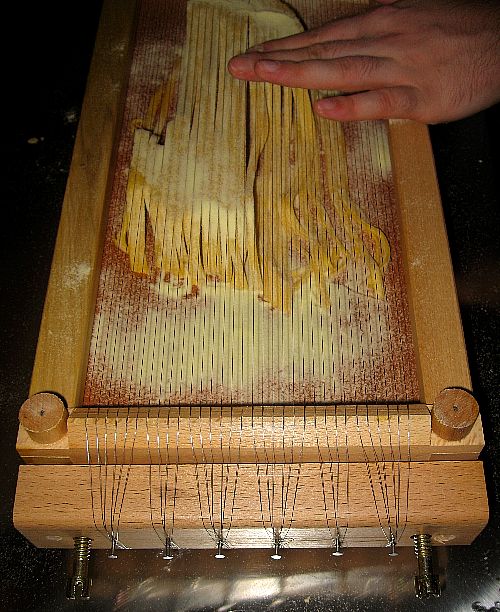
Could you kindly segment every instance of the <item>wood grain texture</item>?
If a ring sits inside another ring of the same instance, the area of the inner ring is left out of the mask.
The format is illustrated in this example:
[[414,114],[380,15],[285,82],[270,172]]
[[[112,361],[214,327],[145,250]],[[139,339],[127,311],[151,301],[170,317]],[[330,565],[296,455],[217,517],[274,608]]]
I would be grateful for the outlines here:
[[[476,460],[482,447],[481,440],[474,442],[470,435],[466,449],[460,447],[460,442],[443,440],[430,430],[430,407],[422,405],[399,406],[399,417],[394,406],[387,406],[272,408],[257,407],[160,409],[142,407],[118,408],[95,408],[85,407],[74,409],[68,423],[69,433],[56,443],[44,444],[33,441],[21,426],[18,435],[17,450],[27,464],[87,463],[87,441],[92,461],[96,461],[96,448],[99,444],[101,459],[112,463],[130,460],[133,446],[133,462],[138,464],[162,461],[191,462],[195,459],[208,462],[232,459],[238,462],[279,461],[301,457],[303,461],[336,460],[361,461],[393,457],[407,459],[409,442],[411,460]],[[116,445],[108,441],[104,453],[104,438],[113,439],[116,430]],[[168,439],[171,451],[164,450]],[[410,424],[408,429],[408,410],[410,414]],[[124,446],[125,433],[128,438]],[[158,439],[161,449],[158,453]]]
[[80,402],[88,355],[90,328],[94,312],[97,275],[100,260],[108,182],[117,128],[120,122],[120,111],[129,63],[129,50],[132,39],[135,0],[115,1],[105,2],[86,90],[61,217],[39,337],[30,391],[30,395],[42,391],[55,391],[65,399],[70,409]]
[[180,463],[263,463],[336,461],[427,460],[432,452],[430,445],[430,416],[427,406],[283,407],[263,407],[139,409],[112,408],[100,409],[81,408],[74,411],[69,422],[69,452],[73,463],[131,463],[137,464]]
[[407,121],[390,121],[389,126],[392,164],[398,199],[405,254],[407,278],[419,367],[422,401],[432,405],[438,393],[447,387],[461,387],[470,389],[471,384],[452,267],[429,135],[427,126]]
[[67,421],[68,413],[63,401],[57,396],[51,393],[38,393],[31,397],[23,403],[19,412],[19,420],[21,425],[32,439],[43,444],[55,442],[61,439],[67,432]]
[[19,426],[18,434],[16,444],[16,449],[19,455],[24,462],[30,464],[49,464],[58,463],[70,464],[68,434],[64,435],[61,439],[49,444],[44,444],[33,440],[23,426]]
[[447,440],[459,440],[464,438],[471,430],[479,414],[479,409],[478,404],[473,395],[462,389],[444,389],[437,397],[432,410],[432,430],[440,437]]
[[[401,498],[398,506],[394,505],[393,464],[339,464],[339,493],[336,515],[339,525],[349,525],[345,545],[382,546],[387,543],[381,525],[387,530],[387,519],[383,507],[383,489],[378,482],[385,478],[390,520],[395,528],[395,512],[399,508],[398,538],[401,545],[412,545],[411,534],[423,532],[433,534],[436,543],[461,544],[470,543],[487,523],[488,508],[481,462],[422,462],[411,465],[410,471],[401,471]],[[236,479],[238,484],[234,504],[227,503],[223,510],[225,526],[231,525],[227,543],[229,547],[271,546],[272,525],[282,525],[285,544],[292,547],[331,546],[332,538],[327,526],[335,527],[332,488],[328,489],[329,476],[335,473],[336,466],[312,464],[276,467],[276,473],[251,465],[242,465],[227,473],[227,486],[230,500]],[[108,486],[107,509],[103,511],[109,529],[109,513],[113,505],[110,495],[119,474],[108,467],[107,475],[93,467],[93,493],[91,497],[91,476],[89,466],[21,466],[14,511],[15,527],[37,546],[71,547],[73,536],[84,535],[93,538],[95,548],[108,547],[109,541],[102,526],[103,507],[100,501],[100,487]],[[128,469],[120,517],[114,512],[114,526],[123,545],[135,548],[159,548],[162,544],[159,479],[156,467],[132,466]],[[212,475],[204,466],[182,465],[169,475],[167,488],[176,480],[174,524],[174,540],[180,547],[205,548],[215,546],[213,528],[218,526],[219,506],[216,499],[200,501],[199,494]],[[272,473],[279,484],[282,473],[292,478],[286,497],[289,504],[282,518],[276,503],[273,523],[262,500],[271,486]],[[172,507],[170,501],[166,511],[168,529]],[[350,479],[348,502],[345,490],[346,476]],[[374,494],[371,489],[370,478],[374,484]],[[210,514],[210,500],[214,505]],[[217,485],[213,493],[217,498]]]
[[[38,463],[86,462],[88,443],[91,457],[97,461],[96,428],[101,451],[105,450],[105,466],[34,465],[21,467],[14,513],[15,526],[38,547],[72,547],[74,535],[91,536],[96,547],[109,547],[102,519],[110,510],[124,544],[136,548],[162,547],[162,504],[174,519],[173,536],[179,547],[213,547],[223,489],[234,501],[221,510],[225,521],[232,519],[228,547],[270,546],[273,527],[280,524],[288,547],[331,546],[336,517],[342,527],[349,523],[345,546],[383,546],[388,542],[381,528],[398,522],[397,534],[402,545],[413,545],[409,536],[419,532],[432,533],[435,543],[469,544],[487,523],[488,511],[482,464],[474,460],[484,444],[480,418],[463,441],[447,441],[430,432],[428,408],[413,411],[410,432],[412,464],[400,440],[409,432],[403,417],[371,415],[361,422],[345,407],[321,414],[292,408],[272,414],[265,408],[256,420],[255,409],[209,410],[210,419],[200,409],[172,409],[169,418],[139,417],[130,408],[97,421],[76,409],[70,420],[69,435],[52,444],[37,444],[20,428],[17,449],[27,462]],[[70,409],[81,405],[100,261],[115,138],[120,124],[122,95],[127,84],[131,41],[134,37],[134,1],[106,0],[63,209],[30,392],[55,391],[64,396]],[[420,396],[405,399],[430,405],[445,386],[471,387],[468,366],[431,149],[426,127],[406,122],[389,123],[392,170],[402,231],[402,243],[420,381]],[[362,461],[401,458],[398,464],[343,463],[337,468],[331,460]],[[172,456],[158,451],[157,439],[176,438]],[[342,2],[339,11],[361,10],[365,3]],[[312,17],[314,4],[302,0],[294,3]],[[175,496],[161,497],[160,491],[171,492],[175,480]],[[326,17],[332,3],[320,2]],[[285,505],[278,501],[286,481]],[[151,465],[127,465],[130,460]],[[216,465],[221,461],[234,461],[233,465]],[[270,505],[270,490],[277,494]],[[168,459],[175,466],[160,465]],[[170,500],[176,499],[175,514]]]
[[[427,126],[407,121],[389,121],[389,133],[392,165],[398,201],[411,314],[421,393],[420,401],[431,405],[442,390],[448,387],[461,387],[471,391],[471,383],[458,303],[444,220]],[[454,443],[457,453],[479,453],[484,445],[481,421],[479,417],[470,433],[461,440]],[[432,446],[447,446],[451,444],[432,434]]]

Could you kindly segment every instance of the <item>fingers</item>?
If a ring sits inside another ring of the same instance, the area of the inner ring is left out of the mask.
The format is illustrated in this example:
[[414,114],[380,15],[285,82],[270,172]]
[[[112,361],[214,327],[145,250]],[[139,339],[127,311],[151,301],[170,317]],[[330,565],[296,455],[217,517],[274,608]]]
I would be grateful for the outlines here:
[[[278,39],[270,40],[253,47],[249,51],[267,52],[297,49],[334,40],[353,40],[382,34],[387,31],[387,23],[386,16],[395,10],[389,7],[379,7],[352,17],[340,18],[314,29]],[[396,0],[382,0],[383,3],[391,3]]]
[[311,60],[328,60],[348,56],[381,55],[377,50],[377,41],[355,41],[349,40],[320,43],[296,49],[274,51],[265,53],[249,52],[235,57],[230,60],[228,67],[231,74],[238,78],[258,81],[263,80],[256,72],[262,73],[262,67],[265,71],[266,64],[261,65],[261,71],[256,71],[256,65],[263,61],[295,62],[296,63]]
[[398,58],[397,47],[402,15],[399,0],[378,0],[379,6],[355,17],[340,19],[314,30],[267,42],[231,60],[228,66],[229,70],[236,78],[255,81],[262,81],[284,86],[321,90],[336,90],[354,94],[319,100],[315,104],[315,111],[322,117],[339,120],[363,120],[393,118],[409,118],[422,120],[418,115],[425,115],[417,88],[411,87],[408,75]]
[[237,78],[256,81],[264,81],[285,86],[311,89],[338,90],[349,92],[382,87],[393,84],[398,81],[397,67],[390,59],[367,56],[350,56],[331,60],[309,60],[296,62],[267,60],[256,60],[252,57],[232,59],[229,65],[230,72]]
[[250,51],[269,52],[303,48],[312,45],[330,41],[333,39],[341,40],[358,38],[360,35],[360,27],[350,18],[333,21],[314,29],[285,37],[264,42],[248,50]]
[[419,111],[418,96],[415,90],[409,87],[393,87],[359,93],[348,96],[340,96],[333,98],[326,98],[317,101],[314,106],[316,113],[324,118],[342,121],[387,119],[391,118],[421,120],[425,120],[425,117],[421,116]]
[[382,57],[387,54],[383,42],[384,38],[371,39],[371,38],[356,40],[337,40],[313,44],[305,47],[290,49],[261,52],[249,51],[242,55],[236,57],[241,58],[241,62],[248,62],[248,66],[260,60],[270,60],[299,62],[308,60],[321,59],[325,60],[348,56],[367,56]]

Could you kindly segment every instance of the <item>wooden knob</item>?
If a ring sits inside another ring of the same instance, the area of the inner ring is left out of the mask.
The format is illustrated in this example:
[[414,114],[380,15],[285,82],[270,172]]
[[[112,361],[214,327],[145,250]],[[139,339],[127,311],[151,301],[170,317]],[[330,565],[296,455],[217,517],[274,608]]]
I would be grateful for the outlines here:
[[468,392],[459,388],[446,388],[436,398],[432,411],[432,431],[442,438],[450,441],[459,440],[466,436],[470,431],[478,416],[479,412],[478,404],[474,397]]
[[19,414],[19,420],[21,424],[33,440],[39,443],[48,444],[55,442],[64,436],[67,431],[67,420],[68,414],[65,406],[63,400],[53,393],[43,392],[34,395],[25,401],[22,405]]

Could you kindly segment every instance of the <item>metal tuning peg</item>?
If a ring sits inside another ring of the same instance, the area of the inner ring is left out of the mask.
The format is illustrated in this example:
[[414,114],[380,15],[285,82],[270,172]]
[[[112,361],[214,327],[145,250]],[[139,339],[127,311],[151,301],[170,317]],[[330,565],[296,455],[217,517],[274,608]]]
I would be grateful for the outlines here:
[[90,599],[91,580],[89,577],[89,563],[92,538],[84,537],[74,537],[74,554],[72,574],[68,580],[66,594],[67,598],[71,600],[86,600]]
[[226,556],[223,551],[223,545],[224,543],[222,538],[219,538],[217,544],[217,550],[215,556],[216,559],[224,559]]
[[162,557],[165,560],[172,560],[174,557],[173,550],[172,541],[170,537],[167,537],[165,544],[165,546],[163,550]]
[[111,548],[109,553],[108,556],[109,559],[117,559],[116,549],[117,547],[117,540],[114,534],[111,537]]
[[335,538],[334,545],[334,550],[332,554],[334,556],[338,557],[343,556],[342,545],[341,540],[339,535],[337,534]]
[[388,548],[390,548],[389,557],[394,557],[398,556],[398,552],[396,550],[396,543],[397,545],[396,539],[394,535],[391,530],[390,534],[390,538],[386,546]]
[[415,593],[418,599],[426,599],[432,596],[439,597],[441,593],[439,582],[439,577],[434,573],[432,555],[431,535],[427,534],[419,534],[411,536],[414,542],[414,547],[418,562],[418,575],[414,577]]
[[281,539],[278,533],[276,533],[274,537],[273,546],[273,554],[271,555],[271,559],[275,560],[279,560],[282,558],[281,551],[281,543],[282,545]]

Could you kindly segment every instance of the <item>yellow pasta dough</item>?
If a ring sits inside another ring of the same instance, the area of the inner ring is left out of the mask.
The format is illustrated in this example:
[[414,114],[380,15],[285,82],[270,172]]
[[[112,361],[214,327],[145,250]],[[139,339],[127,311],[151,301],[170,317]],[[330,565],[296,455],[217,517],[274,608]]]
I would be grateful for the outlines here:
[[[185,42],[167,82],[154,93],[147,115],[134,122],[134,144],[128,179],[126,204],[117,244],[129,257],[132,271],[143,274],[159,274],[177,292],[202,291],[205,286],[224,282],[235,289],[255,292],[273,308],[290,313],[294,293],[306,282],[319,304],[329,307],[328,283],[345,282],[347,269],[357,267],[355,290],[377,298],[384,297],[383,275],[390,257],[389,243],[381,230],[369,223],[349,200],[345,144],[341,125],[316,118],[312,110],[312,95],[309,91],[258,83],[249,84],[231,78],[225,65],[232,56],[262,41],[303,31],[300,21],[284,3],[272,0],[189,0],[187,7],[187,29]],[[152,254],[148,254],[147,233],[151,231]]]

